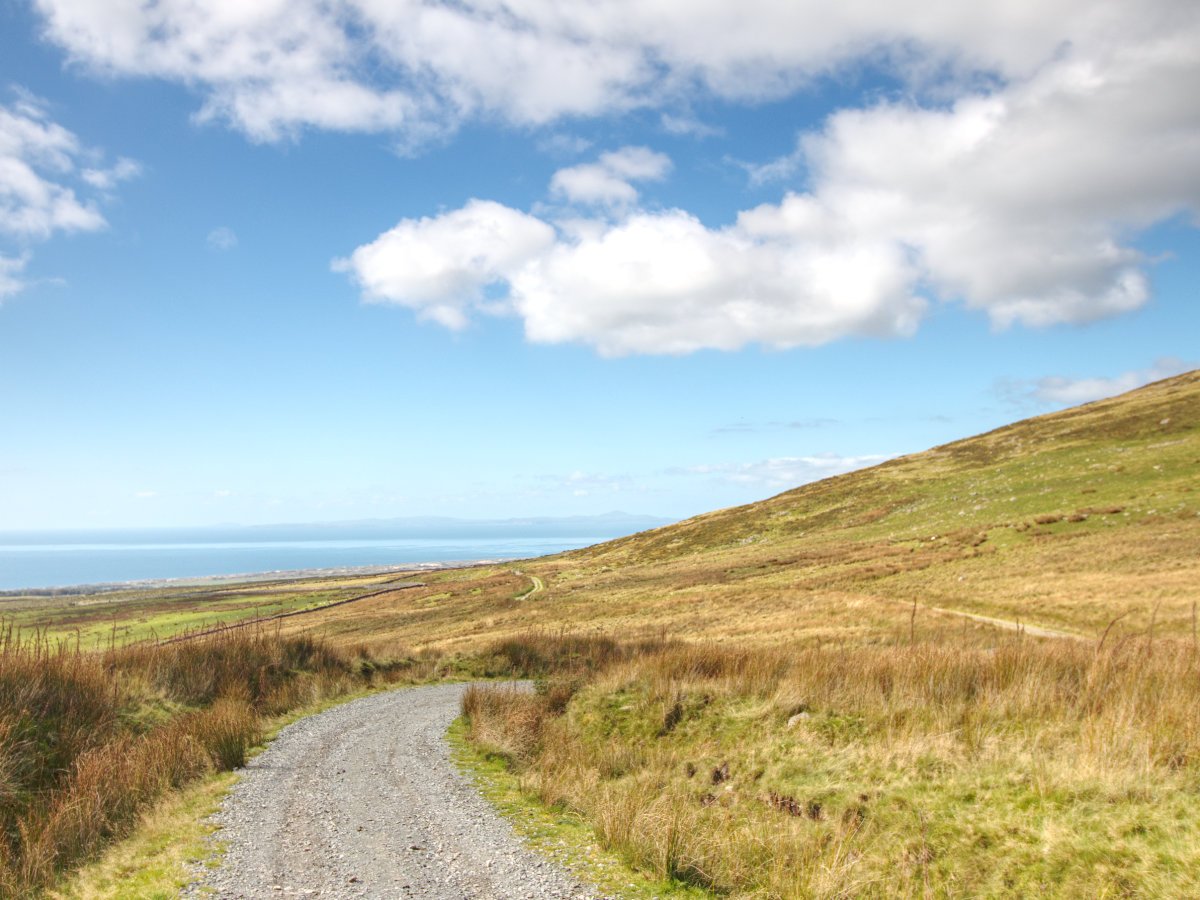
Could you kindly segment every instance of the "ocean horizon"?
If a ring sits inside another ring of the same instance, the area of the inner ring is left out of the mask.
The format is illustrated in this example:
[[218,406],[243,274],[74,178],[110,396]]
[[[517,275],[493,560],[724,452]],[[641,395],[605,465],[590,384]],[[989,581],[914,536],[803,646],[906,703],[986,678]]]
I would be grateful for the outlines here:
[[516,536],[512,537],[373,538],[215,541],[106,541],[50,543],[0,543],[0,591],[42,590],[166,580],[259,575],[313,570],[386,568],[427,563],[468,563],[483,560],[523,559],[584,547],[605,539],[597,536]]

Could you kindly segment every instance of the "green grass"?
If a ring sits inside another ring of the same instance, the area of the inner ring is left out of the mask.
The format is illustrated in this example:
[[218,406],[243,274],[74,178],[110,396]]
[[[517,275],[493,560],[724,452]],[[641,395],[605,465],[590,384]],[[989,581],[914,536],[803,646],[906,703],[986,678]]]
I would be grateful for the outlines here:
[[452,725],[448,735],[455,763],[474,783],[480,791],[512,824],[528,845],[561,865],[582,881],[595,886],[607,895],[631,899],[707,897],[709,893],[691,886],[649,877],[632,869],[616,854],[606,850],[599,844],[592,829],[582,817],[565,809],[544,806],[521,789],[520,780],[511,770],[505,757],[479,749],[467,740],[467,723],[461,718]]
[[[478,690],[467,696],[468,735],[481,751],[504,759],[518,810],[532,804],[571,823],[586,822],[599,844],[643,873],[735,897],[1197,896],[1200,892],[1200,824],[1192,813],[1200,801],[1200,656],[1188,645],[1162,641],[1096,649],[1071,641],[1038,642],[1014,636],[993,652],[937,644],[744,652],[703,645],[674,645],[630,655],[607,652],[608,664],[582,681],[551,683],[540,696]],[[550,645],[554,637],[530,636],[532,646]]]
[[143,815],[131,837],[109,847],[99,858],[72,873],[46,895],[51,900],[166,900],[177,897],[181,889],[192,881],[192,868],[214,862],[212,836],[217,829],[208,820],[237,779],[235,774],[226,771],[171,794]]
[[343,576],[275,582],[91,592],[45,596],[0,596],[0,618],[25,634],[37,634],[47,639],[77,641],[84,649],[97,649],[152,639],[159,639],[239,621],[313,609],[371,592],[400,577],[395,574],[372,576]]

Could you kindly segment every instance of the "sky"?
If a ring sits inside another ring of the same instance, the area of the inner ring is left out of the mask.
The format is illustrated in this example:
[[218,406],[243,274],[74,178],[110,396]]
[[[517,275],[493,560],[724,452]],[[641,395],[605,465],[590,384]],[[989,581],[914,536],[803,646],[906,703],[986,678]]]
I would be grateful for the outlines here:
[[813,0],[456,0],[158,0],[0,0],[0,530],[271,523],[430,515],[489,518],[626,512],[676,518],[762,498],[797,485],[1134,387],[1200,366],[1200,6],[1188,0],[1119,0],[817,2]]

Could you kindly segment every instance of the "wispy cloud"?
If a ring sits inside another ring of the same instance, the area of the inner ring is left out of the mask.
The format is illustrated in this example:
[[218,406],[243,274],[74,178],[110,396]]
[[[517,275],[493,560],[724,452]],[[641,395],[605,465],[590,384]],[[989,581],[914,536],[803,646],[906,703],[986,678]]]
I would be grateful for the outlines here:
[[541,491],[558,492],[569,492],[572,496],[581,497],[603,494],[614,494],[638,489],[631,475],[589,472],[578,470],[565,475],[549,475],[541,476],[536,479]]
[[30,258],[27,253],[14,257],[0,256],[0,299],[17,294],[27,286],[21,275]]
[[711,434],[750,434],[784,430],[788,429],[799,430],[819,429],[837,425],[839,420],[831,418],[816,417],[789,421],[775,421],[761,422],[741,421],[720,426],[713,428]]
[[581,136],[565,133],[554,133],[539,139],[536,145],[540,152],[553,156],[578,156],[592,147],[592,141]]
[[238,244],[238,238],[235,232],[230,228],[225,226],[221,226],[214,229],[207,234],[206,242],[211,249],[219,251],[228,251],[234,249]]
[[51,119],[47,103],[26,91],[14,89],[15,101],[0,105],[0,236],[17,244],[16,255],[0,252],[0,299],[18,293],[30,284],[21,275],[31,258],[27,248],[30,243],[44,241],[57,234],[97,231],[108,226],[98,204],[118,183],[136,176],[141,168],[134,160],[122,158],[109,168],[86,166],[104,158],[102,151],[85,146],[74,133]]
[[704,138],[720,136],[725,133],[724,129],[704,122],[690,114],[678,115],[663,113],[660,118],[660,124],[663,130],[669,134],[681,136],[688,136],[702,139]]
[[113,190],[118,184],[132,179],[140,175],[142,171],[141,165],[134,160],[122,157],[113,166],[106,168],[86,168],[81,173],[81,177],[86,183],[99,190],[107,192]]
[[15,103],[0,106],[0,231],[19,238],[44,240],[57,232],[93,231],[105,227],[107,223],[95,204],[77,194],[78,177],[87,182],[86,172],[81,176],[78,170],[78,159],[88,153],[75,134],[50,119],[47,109],[40,101],[28,94],[21,94]]
[[763,485],[772,489],[785,489],[873,465],[888,459],[885,455],[842,456],[832,453],[812,456],[778,457],[743,463],[726,463],[694,465],[674,470],[678,474],[704,475],[739,484]]
[[1000,386],[1001,392],[1009,397],[1049,405],[1077,405],[1117,395],[1197,368],[1200,363],[1190,362],[1174,357],[1163,357],[1146,369],[1128,371],[1111,377],[1089,377],[1075,378],[1059,376],[1049,376],[1031,381],[1006,382]]
[[625,206],[635,202],[639,195],[632,182],[661,180],[670,170],[673,164],[668,156],[645,147],[628,146],[601,155],[597,162],[579,165],[555,171],[550,183],[550,194],[574,203]]
[[804,159],[802,144],[798,143],[796,149],[785,155],[763,162],[746,161],[732,157],[725,157],[726,162],[743,170],[752,186],[759,187],[774,183],[786,183],[795,179],[803,171]]

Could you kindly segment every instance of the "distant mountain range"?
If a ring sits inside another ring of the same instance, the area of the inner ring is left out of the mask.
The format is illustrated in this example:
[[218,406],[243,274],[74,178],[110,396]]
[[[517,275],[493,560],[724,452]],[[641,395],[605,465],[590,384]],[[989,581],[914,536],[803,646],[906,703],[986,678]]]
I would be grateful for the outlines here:
[[116,529],[85,529],[0,532],[0,544],[15,545],[53,544],[155,544],[290,541],[552,537],[614,538],[671,524],[674,520],[615,511],[599,515],[475,520],[433,516],[354,520],[319,523],[285,523],[265,525]]

